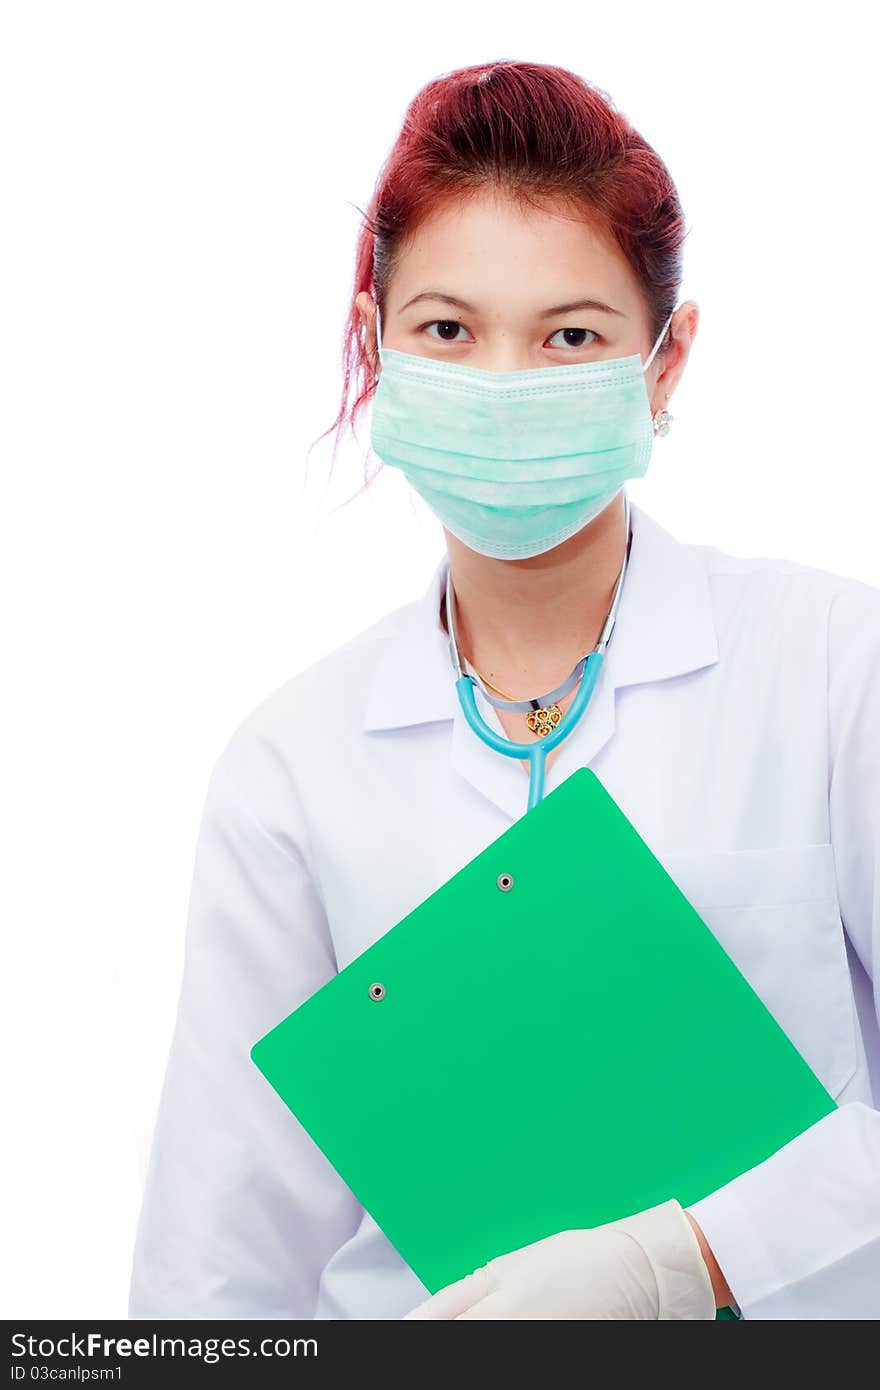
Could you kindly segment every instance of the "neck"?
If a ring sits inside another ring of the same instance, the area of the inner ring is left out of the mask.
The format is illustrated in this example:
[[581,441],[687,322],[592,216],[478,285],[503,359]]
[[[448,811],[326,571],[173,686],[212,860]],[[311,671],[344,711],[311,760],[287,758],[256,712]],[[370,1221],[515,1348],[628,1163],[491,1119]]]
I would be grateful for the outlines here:
[[[531,698],[538,690],[554,688],[568,675],[578,659],[596,645],[608,612],[625,554],[626,543],[624,499],[621,493],[602,513],[569,540],[542,555],[520,560],[493,559],[474,552],[446,530],[457,637],[461,653],[481,675],[516,699]],[[441,599],[441,620],[448,633],[445,604]]]

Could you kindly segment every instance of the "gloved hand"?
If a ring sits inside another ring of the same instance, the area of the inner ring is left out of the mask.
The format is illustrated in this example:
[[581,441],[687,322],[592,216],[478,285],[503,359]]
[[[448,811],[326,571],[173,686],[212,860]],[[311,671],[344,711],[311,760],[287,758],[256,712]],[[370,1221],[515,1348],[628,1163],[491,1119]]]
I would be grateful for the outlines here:
[[673,1198],[653,1208],[595,1228],[565,1230],[498,1257],[441,1290],[405,1315],[409,1319],[715,1319],[716,1309],[711,1280],[693,1228],[678,1201]]

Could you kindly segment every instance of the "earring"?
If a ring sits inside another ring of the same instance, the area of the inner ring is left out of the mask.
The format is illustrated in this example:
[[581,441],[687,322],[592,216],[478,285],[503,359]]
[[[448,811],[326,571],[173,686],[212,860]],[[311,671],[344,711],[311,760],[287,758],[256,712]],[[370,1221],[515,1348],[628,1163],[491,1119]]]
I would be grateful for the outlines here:
[[[656,412],[653,417],[653,431],[655,435],[664,436],[668,434],[671,423],[674,418],[665,408]],[[667,392],[665,399],[668,403],[669,397]]]

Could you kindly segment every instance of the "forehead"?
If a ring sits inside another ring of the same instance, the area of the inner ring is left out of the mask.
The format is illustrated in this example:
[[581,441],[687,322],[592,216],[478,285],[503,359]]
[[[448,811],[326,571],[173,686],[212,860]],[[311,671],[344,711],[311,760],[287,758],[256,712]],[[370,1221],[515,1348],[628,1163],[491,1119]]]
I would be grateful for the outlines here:
[[534,208],[521,206],[499,192],[486,190],[446,202],[427,216],[400,247],[388,291],[390,309],[395,312],[414,295],[426,289],[446,291],[487,312],[519,308],[528,312],[589,295],[604,300],[628,315],[637,315],[641,304],[640,288],[623,254],[607,233],[579,210],[550,202]]

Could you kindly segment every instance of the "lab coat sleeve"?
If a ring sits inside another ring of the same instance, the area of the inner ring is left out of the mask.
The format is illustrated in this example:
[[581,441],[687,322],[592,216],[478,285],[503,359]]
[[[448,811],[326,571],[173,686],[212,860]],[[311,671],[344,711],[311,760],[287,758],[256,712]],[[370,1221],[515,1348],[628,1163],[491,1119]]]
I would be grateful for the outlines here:
[[[874,1319],[880,1317],[880,1111],[865,1103],[845,1103],[764,1162],[691,1207],[746,1319]],[[828,622],[828,684],[829,816],[842,924],[872,984],[874,1005],[880,1019],[880,607],[880,591],[854,581],[832,598]]]
[[135,1239],[128,1305],[129,1318],[313,1318],[320,1275],[331,1254],[354,1232],[361,1210],[353,1195],[250,1059],[250,1047],[333,975],[337,969],[321,898],[308,864],[306,828],[296,789],[278,752],[245,724],[234,734],[212,770],[197,841],[186,926],[182,980]]

